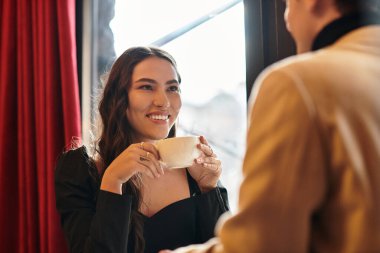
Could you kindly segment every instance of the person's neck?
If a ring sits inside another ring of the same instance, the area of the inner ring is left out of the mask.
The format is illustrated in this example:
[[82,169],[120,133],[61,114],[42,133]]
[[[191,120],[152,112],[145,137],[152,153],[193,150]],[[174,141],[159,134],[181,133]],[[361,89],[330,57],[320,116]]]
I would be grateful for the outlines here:
[[305,21],[308,26],[308,34],[301,38],[296,40],[297,48],[297,54],[305,53],[311,51],[313,43],[316,37],[320,32],[322,30],[329,24],[335,20],[339,19],[343,15],[335,8],[329,7],[325,7],[321,9],[315,9],[309,13],[310,16],[307,21]]

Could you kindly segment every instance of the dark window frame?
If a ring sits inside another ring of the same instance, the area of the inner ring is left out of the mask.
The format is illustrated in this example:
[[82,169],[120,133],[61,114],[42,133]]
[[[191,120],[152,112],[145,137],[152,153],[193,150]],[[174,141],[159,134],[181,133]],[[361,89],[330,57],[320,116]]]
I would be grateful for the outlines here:
[[275,62],[282,59],[295,54],[295,45],[290,35],[287,31],[283,16],[284,16],[285,4],[283,0],[244,0],[245,22],[246,50],[246,72],[247,94],[247,100],[248,100],[255,81],[258,76],[266,67]]

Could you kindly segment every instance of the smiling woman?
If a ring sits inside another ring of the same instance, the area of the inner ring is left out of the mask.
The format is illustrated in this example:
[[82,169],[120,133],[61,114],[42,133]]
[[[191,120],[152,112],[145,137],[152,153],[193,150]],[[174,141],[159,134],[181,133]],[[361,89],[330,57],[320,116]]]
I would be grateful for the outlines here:
[[[255,1],[229,0],[187,0],[183,1],[171,0],[104,0],[100,1],[83,1],[84,6],[83,47],[83,65],[81,97],[83,142],[87,145],[91,145],[91,139],[94,132],[97,102],[94,98],[98,97],[98,90],[103,88],[102,76],[109,71],[112,62],[128,48],[135,46],[156,46],[170,52],[179,64],[182,79],[181,92],[182,107],[176,124],[177,136],[194,135],[205,135],[225,167],[220,178],[229,191],[229,199],[232,212],[236,211],[239,187],[242,174],[241,169],[245,146],[247,99],[253,80],[252,70],[261,64],[261,56],[268,51],[260,47],[252,58],[253,65],[248,64],[250,71],[246,73],[244,16],[246,3],[254,2],[256,11],[262,7]],[[255,45],[261,45],[257,41],[267,43],[278,42],[277,38],[266,42],[262,39],[256,40],[261,35],[255,33],[252,39]],[[259,19],[251,23],[247,31],[255,30],[255,24],[262,23]],[[270,54],[281,51],[282,47],[277,50],[269,50]],[[248,53],[253,46],[247,44]],[[267,1],[263,1],[265,7]],[[245,80],[246,74],[249,80]]]
[[134,47],[125,51],[113,64],[99,104],[99,112],[101,120],[100,139],[96,141],[95,154],[88,154],[84,146],[64,153],[59,160],[56,169],[56,192],[57,206],[65,233],[71,252],[157,252],[161,249],[172,249],[194,243],[202,243],[214,236],[214,227],[220,215],[229,210],[226,189],[220,186],[221,163],[205,138],[201,135],[197,147],[201,155],[189,167],[169,170],[160,160],[159,152],[154,144],[159,140],[175,136],[175,123],[182,104],[179,88],[181,81],[174,59],[166,51],[153,47]]

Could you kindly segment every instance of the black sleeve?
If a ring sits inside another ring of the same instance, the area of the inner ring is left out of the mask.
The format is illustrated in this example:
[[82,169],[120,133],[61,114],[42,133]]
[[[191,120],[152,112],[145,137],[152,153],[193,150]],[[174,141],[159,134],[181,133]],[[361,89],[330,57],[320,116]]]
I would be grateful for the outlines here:
[[131,196],[125,195],[120,195],[109,192],[99,190],[99,184],[90,173],[91,165],[90,167],[87,155],[83,149],[70,150],[62,155],[58,161],[55,172],[55,185],[56,203],[57,209],[61,217],[61,222],[70,252],[74,253],[85,252],[127,252],[127,248],[131,209]]
[[214,232],[216,223],[221,215],[229,210],[227,190],[218,182],[218,186],[214,189],[206,193],[194,196],[196,204],[197,210],[197,226],[199,233],[199,243],[205,242],[216,235]]

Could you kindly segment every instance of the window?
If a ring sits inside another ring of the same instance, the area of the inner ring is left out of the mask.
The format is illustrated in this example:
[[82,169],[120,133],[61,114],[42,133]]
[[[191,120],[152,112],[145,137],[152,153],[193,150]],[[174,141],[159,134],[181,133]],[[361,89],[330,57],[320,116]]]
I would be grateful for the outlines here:
[[[129,47],[139,45],[153,45],[161,47],[173,55],[177,62],[182,79],[181,89],[183,106],[179,118],[177,135],[204,135],[210,143],[223,164],[222,183],[228,189],[231,209],[236,211],[238,191],[240,185],[242,160],[245,148],[246,120],[245,47],[244,30],[244,14],[243,1],[199,0],[184,1],[168,0],[155,1],[143,0],[115,0],[115,8],[105,12],[105,6],[98,6],[99,14],[99,21],[105,21],[104,29],[98,31],[98,45],[94,51],[98,53],[97,72],[94,79],[99,81],[99,75],[105,72],[116,57]],[[84,114],[84,125],[90,125],[88,121],[91,117]],[[86,88],[94,91],[98,87]],[[98,1],[103,5],[107,1]],[[110,47],[115,51],[109,52]]]

